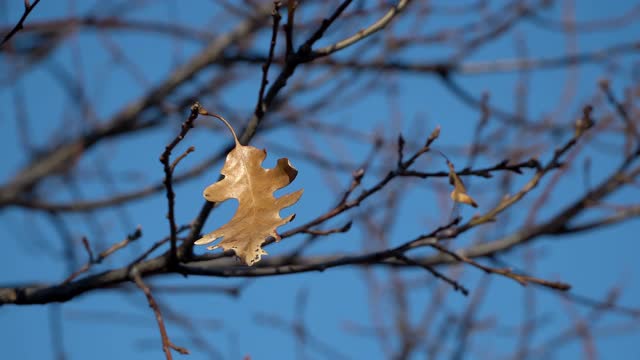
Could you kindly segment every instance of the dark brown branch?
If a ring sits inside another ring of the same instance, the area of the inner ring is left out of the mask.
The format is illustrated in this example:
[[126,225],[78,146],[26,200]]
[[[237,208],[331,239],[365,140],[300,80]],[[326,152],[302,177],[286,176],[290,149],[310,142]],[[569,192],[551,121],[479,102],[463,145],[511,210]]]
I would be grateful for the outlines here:
[[[284,275],[314,271],[323,271],[330,268],[351,265],[397,264],[396,257],[410,250],[423,247],[442,240],[454,238],[460,234],[458,225],[461,219],[456,218],[447,224],[437,228],[430,233],[418,236],[396,247],[384,250],[358,255],[343,255],[324,257],[318,257],[309,261],[300,262],[289,256],[281,259],[281,263],[271,263],[267,261],[262,261],[255,267],[231,267],[223,265],[219,266],[214,261],[213,266],[209,266],[205,263],[194,263],[181,266],[179,271],[184,274],[202,275],[226,277],[254,277]],[[233,251],[223,253],[231,255]],[[212,258],[216,260],[221,256]]]
[[[287,264],[272,264],[268,261],[264,261],[258,264],[266,264],[262,267],[232,267],[222,262],[220,267],[209,267],[196,263],[187,266],[181,265],[170,267],[167,256],[160,256],[146,261],[134,262],[132,265],[90,276],[65,284],[50,286],[46,285],[26,286],[7,288],[0,288],[0,305],[9,303],[18,304],[41,304],[55,302],[65,302],[88,291],[115,286],[126,281],[130,278],[130,268],[135,267],[142,277],[169,273],[176,271],[185,274],[220,276],[225,277],[231,276],[246,277],[272,275],[324,270],[328,268],[347,265],[364,265],[385,264],[386,260],[411,249],[423,246],[432,241],[454,237],[459,233],[453,228],[459,223],[460,219],[455,219],[448,224],[438,228],[429,234],[419,236],[396,248],[357,256],[335,256],[298,264],[290,262],[290,257],[286,257]],[[228,251],[223,254],[230,257],[234,251]]]

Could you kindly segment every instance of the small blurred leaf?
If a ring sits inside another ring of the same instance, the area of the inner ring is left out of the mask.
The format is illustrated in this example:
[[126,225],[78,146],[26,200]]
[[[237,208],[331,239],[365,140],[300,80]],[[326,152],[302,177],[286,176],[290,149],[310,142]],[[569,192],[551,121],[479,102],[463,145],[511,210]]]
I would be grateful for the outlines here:
[[449,168],[449,175],[450,183],[454,186],[454,190],[450,194],[452,200],[456,202],[464,203],[473,206],[474,208],[478,207],[477,203],[467,194],[466,189],[462,181],[456,173],[454,166],[451,162],[447,160],[447,164]]

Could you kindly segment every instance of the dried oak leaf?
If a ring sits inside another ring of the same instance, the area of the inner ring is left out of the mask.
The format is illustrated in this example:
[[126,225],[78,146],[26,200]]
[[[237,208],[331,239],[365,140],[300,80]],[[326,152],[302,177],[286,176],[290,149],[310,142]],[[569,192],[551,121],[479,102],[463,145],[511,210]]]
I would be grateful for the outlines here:
[[221,202],[231,198],[236,198],[239,202],[238,208],[232,219],[226,224],[197,240],[194,244],[201,245],[210,243],[219,238],[223,238],[218,244],[208,247],[209,251],[221,247],[224,251],[233,250],[238,258],[250,266],[259,261],[267,252],[260,247],[268,237],[273,237],[277,242],[280,238],[276,231],[277,228],[293,220],[295,213],[283,219],[279,214],[281,210],[292,205],[297,202],[302,194],[302,189],[275,199],[273,193],[291,183],[296,177],[298,172],[286,158],[279,159],[276,166],[271,169],[265,169],[261,165],[266,157],[266,150],[261,150],[251,146],[245,146],[239,143],[234,132],[236,145],[234,149],[229,152],[221,172],[223,179],[207,187],[203,193],[205,199],[211,202]]
[[449,175],[450,183],[454,186],[454,190],[450,194],[452,200],[456,202],[464,203],[473,206],[474,208],[478,207],[477,203],[468,195],[465,187],[462,181],[456,173],[454,166],[451,162],[447,160],[447,164],[449,168]]

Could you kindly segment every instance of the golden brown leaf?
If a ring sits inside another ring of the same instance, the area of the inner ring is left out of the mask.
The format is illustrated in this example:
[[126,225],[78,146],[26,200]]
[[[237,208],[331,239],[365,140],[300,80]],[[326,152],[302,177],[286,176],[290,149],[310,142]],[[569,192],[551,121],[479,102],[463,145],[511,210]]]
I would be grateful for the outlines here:
[[449,174],[450,184],[454,185],[454,189],[450,195],[452,200],[456,202],[464,203],[470,205],[474,207],[478,207],[477,203],[467,194],[466,189],[462,181],[456,173],[453,164],[447,160],[447,164],[449,168]]
[[302,194],[302,190],[275,198],[273,193],[291,183],[296,177],[298,172],[286,158],[279,159],[276,166],[271,169],[265,169],[261,165],[266,157],[266,151],[250,146],[241,145],[234,134],[236,145],[229,153],[221,173],[225,178],[205,188],[203,196],[210,202],[221,202],[231,198],[236,198],[239,202],[238,208],[232,219],[226,224],[197,240],[194,244],[201,245],[210,243],[219,238],[224,238],[217,244],[207,248],[211,249],[221,248],[225,251],[232,250],[246,265],[252,265],[259,261],[262,255],[268,254],[260,247],[268,237],[274,237],[277,242],[280,238],[276,231],[278,227],[291,221],[295,217],[295,213],[283,219],[279,216],[279,211],[296,203]]

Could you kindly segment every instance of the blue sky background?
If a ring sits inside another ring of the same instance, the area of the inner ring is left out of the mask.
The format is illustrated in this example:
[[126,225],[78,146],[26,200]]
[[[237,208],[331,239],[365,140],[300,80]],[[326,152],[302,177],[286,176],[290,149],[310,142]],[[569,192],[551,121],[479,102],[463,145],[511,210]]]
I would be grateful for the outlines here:
[[[384,358],[376,339],[347,331],[350,324],[372,325],[364,271],[353,268],[336,268],[324,272],[247,280],[171,276],[149,280],[149,284],[233,286],[246,283],[238,299],[215,293],[180,294],[158,293],[172,341],[191,350],[190,359],[222,358],[235,360],[249,354],[254,359],[328,358],[312,341],[301,354],[291,333],[262,324],[260,314],[270,314],[292,322],[298,296],[306,292],[308,300],[304,318],[314,338],[348,358]],[[5,155],[0,163],[0,181],[7,182],[28,160],[16,135],[14,97],[17,90],[27,97],[31,143],[38,145],[48,144],[52,133],[77,133],[88,123],[105,120],[164,78],[178,65],[198,52],[205,44],[194,41],[177,42],[167,37],[116,32],[108,34],[139,67],[148,84],[142,84],[121,68],[114,71],[111,57],[90,30],[58,48],[49,59],[30,68],[6,87],[18,64],[1,55],[0,142]],[[156,323],[142,293],[129,286],[130,291],[101,290],[79,297],[52,310],[50,306],[4,306],[0,308],[0,346],[6,359],[45,359],[53,357],[49,320],[59,310],[64,348],[69,359],[156,359],[162,356]],[[469,143],[478,114],[447,92],[434,76],[398,73],[392,76],[367,75],[355,80],[364,83],[376,76],[381,84],[395,83],[397,96],[374,86],[366,96],[347,97],[345,106],[313,116],[315,120],[359,130],[379,128],[384,137],[393,138],[400,132],[421,142],[437,124],[443,127],[438,149]],[[639,220],[588,233],[538,240],[528,249],[541,254],[534,270],[536,276],[570,282],[574,293],[602,299],[615,284],[624,288],[618,304],[633,307],[640,303],[640,269],[637,264]],[[0,284],[62,281],[71,271],[61,259],[62,249],[58,234],[46,216],[5,207],[0,212]],[[78,164],[78,182],[85,198],[102,198],[110,193],[94,176],[98,162],[115,173],[135,170],[130,179],[123,175],[115,182],[116,191],[125,191],[162,179],[161,165],[156,161],[165,144],[174,136],[185,117],[184,111],[169,117],[165,125],[140,135],[126,137],[119,143],[103,142]],[[297,213],[294,226],[308,221],[331,207],[336,197],[322,170],[302,161],[299,154],[309,143],[357,167],[366,157],[371,145],[355,142],[325,143],[325,138],[283,129],[261,132],[251,144],[268,149],[267,167],[280,157],[289,156],[301,173],[287,191],[306,189],[300,203],[283,213]],[[110,209],[96,214],[96,225],[86,215],[69,215],[67,224],[77,243],[78,268],[85,260],[79,238],[88,236],[96,252],[121,239],[139,224],[145,236],[137,243],[95,268],[100,271],[119,266],[169,232],[165,218],[166,200],[162,194],[134,202],[124,213],[130,223],[120,221],[121,213]],[[495,276],[489,278],[466,266],[461,280],[473,293],[480,281],[490,281],[477,316],[498,325],[473,336],[469,358],[491,359],[510,354],[515,348],[514,327],[522,322],[524,294],[531,289]],[[557,110],[569,75],[565,69],[540,70],[530,74],[528,115],[535,120],[553,113],[566,130],[555,137],[541,136],[539,156],[543,161],[552,155],[552,146],[567,140],[573,120],[597,90],[597,81],[607,75],[607,64],[580,65],[575,75],[576,96],[569,107]],[[401,243],[446,221],[451,213],[438,205],[438,191],[446,188],[446,179],[427,182],[407,181],[412,194],[404,199],[395,226],[387,231],[391,244]],[[513,32],[473,53],[465,63],[517,57],[513,47],[517,39],[524,39],[532,58],[565,55],[567,40],[561,33],[524,20]],[[130,19],[174,21],[218,33],[228,30],[237,20],[212,21],[217,8],[213,1],[167,1],[118,14]],[[254,74],[216,94],[215,99],[199,99],[211,112],[215,103],[225,103],[231,111],[226,115],[238,130],[253,111],[261,73],[259,65],[245,67]],[[455,75],[456,80],[475,95],[490,91],[491,104],[514,112],[516,74]],[[633,333],[607,336],[607,326],[624,322],[624,317],[606,316],[593,328],[600,359],[640,358],[637,323]],[[533,346],[559,334],[572,323],[572,307],[551,292],[535,289],[537,314],[548,321],[533,338]],[[222,125],[211,123],[193,130],[174,153],[193,145],[197,150],[179,165],[184,171],[225,147],[231,140]],[[177,223],[189,223],[202,204],[201,190],[217,179],[220,165],[177,187]],[[583,52],[638,40],[640,24],[629,23],[618,29],[581,34],[577,39],[577,50]],[[583,188],[581,166],[571,167],[541,211],[539,221],[579,196]],[[327,237],[311,248],[311,254],[359,252],[363,250],[364,232],[358,222],[350,232]],[[97,11],[99,1],[76,1],[73,9],[65,3],[44,0],[28,19],[34,22]],[[576,18],[583,22],[624,14],[635,5],[629,1],[592,1],[577,1]],[[404,271],[401,277],[417,287],[409,297],[410,310],[419,317],[431,301],[431,276],[422,270]],[[75,98],[60,86],[60,73],[82,78],[94,107],[93,114],[82,113]],[[453,50],[440,45],[391,53],[387,58],[432,61],[446,58]],[[634,80],[629,75],[638,65],[637,53],[620,57],[619,72],[609,78],[618,96]],[[401,23],[394,27],[395,34],[427,33],[453,21],[464,22],[465,18],[429,17],[427,24]],[[591,181],[594,185],[618,164],[593,146],[586,151],[592,162]],[[486,236],[493,239],[514,229],[527,215],[523,204],[510,213],[510,222],[486,229]],[[482,210],[488,209],[492,198],[483,192],[495,186],[496,179],[469,181]],[[4,1],[0,7],[1,24],[14,24],[22,12],[22,1]],[[450,291],[435,322],[444,322],[445,310],[465,309],[471,300]],[[236,205],[227,202],[207,221],[206,232],[229,220]],[[51,181],[46,200],[63,201],[73,198],[61,181]],[[562,344],[556,356],[563,359],[584,357],[582,343]],[[283,254],[299,245],[303,238],[292,238],[268,249],[271,254]],[[607,199],[607,203],[637,203],[638,192],[623,191]],[[333,90],[330,85],[296,97],[293,104],[302,104]],[[374,270],[383,294],[392,290],[388,271]],[[430,155],[418,164],[434,170],[446,170],[442,159]],[[525,251],[518,249],[503,257],[511,266],[522,267]],[[357,209],[331,222],[337,226],[363,214]],[[605,134],[602,141],[621,151],[621,140]],[[456,240],[458,247],[471,242],[478,235],[475,231]],[[560,19],[561,8],[556,6],[543,13],[547,18]],[[171,318],[171,312],[198,320],[190,325]],[[378,316],[389,321],[393,313],[388,301]],[[349,172],[335,176],[342,189],[349,184]],[[381,176],[373,172],[366,175],[363,186],[373,184]],[[213,67],[194,80],[201,83],[220,68]],[[575,305],[576,315],[585,317],[592,309]],[[447,153],[461,169],[466,157]],[[534,142],[513,131],[510,141]],[[477,166],[496,164],[496,159],[479,158]],[[386,169],[394,165],[378,160],[371,167]],[[468,219],[476,211],[463,207],[460,214]],[[492,119],[487,133],[503,125]],[[253,46],[264,52],[266,41],[256,41]],[[384,194],[369,199],[384,206]],[[305,69],[299,69],[292,81],[302,79]],[[337,40],[330,34],[319,45]],[[529,177],[516,178],[514,189]],[[337,57],[345,57],[357,50],[351,49]],[[373,221],[380,221],[378,214],[369,214]],[[195,343],[191,327],[198,329]],[[437,334],[428,333],[427,342]]]

